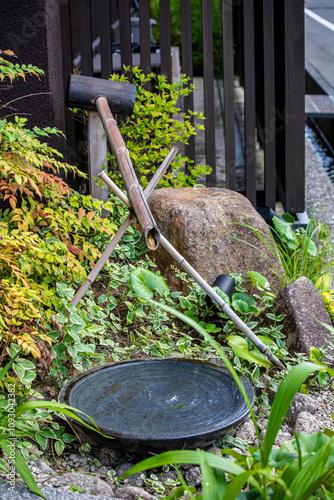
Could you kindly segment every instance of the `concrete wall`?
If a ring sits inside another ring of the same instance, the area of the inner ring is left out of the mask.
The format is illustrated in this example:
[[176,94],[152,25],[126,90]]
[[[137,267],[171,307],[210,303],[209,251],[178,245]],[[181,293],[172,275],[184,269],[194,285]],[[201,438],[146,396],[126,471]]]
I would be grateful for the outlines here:
[[[13,109],[4,108],[0,110],[0,119],[11,114],[19,114],[28,118],[28,125],[31,129],[35,124],[39,127],[53,126],[65,131],[65,120],[61,40],[60,5],[59,0],[26,0],[22,1],[10,0],[1,0],[0,50],[12,49],[18,57],[11,60],[20,64],[32,64],[44,70],[45,76],[40,78],[40,82],[36,76],[27,76],[26,81],[14,81],[11,85],[8,78],[0,87],[0,106],[14,99],[27,96],[11,104]],[[52,146],[57,148],[60,152],[65,153],[65,140],[61,138],[52,138],[50,142]]]

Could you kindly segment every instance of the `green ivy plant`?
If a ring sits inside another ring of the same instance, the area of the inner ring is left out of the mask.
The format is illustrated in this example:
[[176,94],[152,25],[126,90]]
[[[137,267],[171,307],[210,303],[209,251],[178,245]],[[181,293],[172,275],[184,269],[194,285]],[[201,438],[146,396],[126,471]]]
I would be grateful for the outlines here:
[[[114,81],[128,82],[130,77],[137,88],[137,95],[132,115],[126,118],[118,117],[120,131],[128,150],[142,187],[146,186],[150,178],[163,161],[174,144],[179,142],[187,144],[189,137],[196,134],[196,130],[204,129],[203,124],[192,125],[192,119],[204,120],[204,116],[200,113],[188,111],[182,112],[182,119],[177,119],[176,115],[182,110],[178,107],[178,100],[192,93],[194,86],[189,84],[189,79],[185,75],[181,76],[179,82],[170,84],[166,82],[166,75],[157,75],[153,73],[145,75],[140,68],[133,67],[131,76],[127,67],[125,75],[114,74],[110,77]],[[211,167],[200,165],[194,165],[190,159],[179,154],[172,164],[174,170],[164,175],[158,186],[163,187],[177,187],[192,186],[196,184],[196,179],[211,172]],[[112,177],[118,185],[122,185],[121,178],[114,156],[110,154],[108,158],[111,162]],[[153,85],[152,92],[146,88],[149,83]],[[188,167],[188,173],[184,173],[186,163]]]

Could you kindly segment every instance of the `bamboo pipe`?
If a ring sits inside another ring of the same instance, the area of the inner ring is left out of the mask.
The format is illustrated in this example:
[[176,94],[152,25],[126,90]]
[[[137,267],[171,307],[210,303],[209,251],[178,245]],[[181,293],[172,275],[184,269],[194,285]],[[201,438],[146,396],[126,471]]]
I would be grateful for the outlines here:
[[156,224],[140,185],[139,184],[126,147],[110,109],[106,98],[102,96],[96,98],[95,104],[107,136],[109,143],[117,161],[131,204],[143,233],[147,245],[150,250],[154,250],[158,247],[160,238],[160,231]]
[[[106,262],[116,246],[124,235],[126,231],[135,218],[135,213],[130,213],[111,240],[109,244],[81,286],[77,291],[70,303],[75,306],[77,305],[85,293],[94,281],[104,266]],[[144,190],[144,194],[148,199],[175,157],[178,151],[178,147],[173,147],[164,160]],[[113,191],[123,202],[123,196],[128,202],[128,199],[118,187],[113,182]],[[109,178],[103,170],[98,176],[108,185],[108,180]]]

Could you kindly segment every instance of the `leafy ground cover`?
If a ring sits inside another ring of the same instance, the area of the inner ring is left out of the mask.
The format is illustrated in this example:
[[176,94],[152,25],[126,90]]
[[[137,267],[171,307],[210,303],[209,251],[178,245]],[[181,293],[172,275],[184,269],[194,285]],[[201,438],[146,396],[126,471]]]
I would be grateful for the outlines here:
[[[205,295],[198,286],[177,269],[171,270],[187,281],[190,291],[186,296],[160,286],[161,278],[142,243],[140,233],[132,227],[115,250],[97,281],[76,308],[69,302],[128,213],[114,196],[103,206],[111,213],[107,218],[101,219],[102,203],[71,190],[59,175],[60,170],[80,174],[75,168],[64,163],[58,153],[43,141],[49,134],[60,133],[53,129],[26,129],[26,119],[17,117],[14,121],[0,120],[0,352],[2,369],[0,379],[0,445],[8,456],[10,451],[5,440],[15,439],[16,460],[24,480],[35,489],[19,455],[29,462],[36,458],[36,451],[31,452],[31,443],[35,442],[43,453],[49,438],[54,444],[54,450],[59,456],[75,437],[66,422],[66,410],[42,399],[51,387],[56,387],[55,398],[60,387],[77,373],[99,363],[143,356],[169,357],[174,355],[207,359],[224,349],[223,359],[259,387],[263,389],[263,375],[266,374],[266,388],[256,403],[260,410],[270,407],[266,389],[276,392],[285,374],[269,366],[268,362],[223,314],[207,303]],[[269,310],[274,296],[267,279],[250,271],[249,276],[255,289],[251,297],[242,286],[246,277],[234,276],[237,285],[229,304],[248,325],[287,367],[288,372],[305,359],[301,354],[293,357],[286,350],[282,324],[283,316],[276,316]],[[33,67],[21,67],[4,59],[0,54],[0,77],[14,79],[40,73]],[[160,307],[149,300],[139,299],[133,278],[135,272],[144,279],[148,272],[153,284],[151,292],[159,301]],[[331,374],[326,365],[319,364],[320,351],[313,356],[316,363],[310,373],[327,373],[329,377],[313,375],[307,382],[323,386],[331,384]],[[257,316],[265,309],[271,323],[269,328],[258,328]],[[316,276],[325,293],[330,293],[327,271]],[[0,459],[0,468],[7,473],[10,469],[6,460]],[[178,182],[192,182],[178,175],[178,167],[174,176]],[[184,312],[184,316],[174,316],[174,309]],[[260,463],[254,453],[254,468]],[[308,243],[306,247],[314,253],[314,246]],[[13,413],[12,398],[17,402]],[[283,248],[291,248],[288,240]],[[38,400],[30,404],[32,396]],[[167,91],[162,81],[162,92]],[[141,84],[146,83],[139,74]],[[8,51],[6,57],[14,57]],[[268,463],[269,447],[266,456]]]

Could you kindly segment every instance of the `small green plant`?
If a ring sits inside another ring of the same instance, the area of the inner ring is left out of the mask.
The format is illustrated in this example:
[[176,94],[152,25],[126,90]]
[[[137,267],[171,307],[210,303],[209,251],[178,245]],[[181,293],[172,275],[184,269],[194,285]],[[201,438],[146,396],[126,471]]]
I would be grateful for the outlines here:
[[[10,50],[0,50],[0,81],[4,81],[6,78],[9,78],[11,82],[15,79],[21,78],[24,80],[26,79],[26,75],[33,75],[38,77],[44,75],[44,71],[30,64],[28,65],[23,64],[21,65],[12,63],[8,58],[12,57],[16,57],[14,52]],[[4,54],[5,58],[1,56]]]
[[[196,134],[196,130],[204,129],[203,125],[199,124],[195,127],[191,123],[191,119],[196,116],[199,121],[205,119],[201,113],[186,111],[182,113],[182,120],[177,119],[176,115],[181,111],[177,104],[179,100],[193,91],[193,85],[189,85],[189,78],[182,75],[178,83],[168,84],[164,75],[144,74],[141,69],[134,67],[131,75],[133,83],[137,86],[137,96],[132,116],[125,118],[119,117],[119,128],[142,186],[146,186],[150,178],[160,165],[173,145],[178,142],[187,144],[189,137]],[[190,159],[179,154],[173,162],[173,171],[164,175],[159,186],[164,187],[181,187],[195,185],[197,178],[210,173],[211,168],[207,166],[194,165]],[[112,176],[116,183],[121,184],[121,178],[113,155],[108,155],[112,165]],[[110,78],[115,81],[129,82],[129,76],[115,74]],[[147,90],[145,86],[153,81],[154,91]],[[184,164],[188,165],[188,174],[184,172]],[[125,68],[128,72],[130,68]]]
[[287,284],[291,283],[300,277],[305,276],[315,284],[320,276],[327,272],[333,274],[334,270],[334,257],[333,246],[329,229],[326,225],[317,222],[312,217],[306,228],[297,227],[294,231],[292,227],[295,221],[293,217],[289,214],[283,214],[283,220],[277,217],[273,217],[273,223],[275,227],[275,233],[277,237],[277,249],[284,267]]
[[[133,287],[140,299],[149,301],[156,306],[175,315],[193,327],[213,346],[228,368],[247,403],[256,431],[259,447],[248,447],[247,453],[238,453],[231,449],[221,450],[224,454],[233,456],[235,461],[199,450],[193,451],[183,450],[166,452],[138,463],[124,474],[121,479],[138,472],[172,463],[188,463],[200,465],[202,474],[202,493],[199,498],[204,500],[263,499],[285,500],[292,498],[301,500],[321,498],[330,499],[334,491],[334,437],[332,431],[307,435],[296,435],[292,443],[284,443],[278,451],[272,450],[275,440],[293,398],[299,387],[309,376],[318,371],[328,373],[334,377],[334,371],[323,364],[304,362],[293,367],[283,380],[276,394],[269,417],[265,436],[262,442],[255,415],[238,376],[231,363],[221,347],[199,324],[179,311],[153,299],[153,289],[163,296],[167,286],[162,279],[153,278],[146,273],[139,275],[134,271],[131,277]],[[195,498],[185,485],[174,498],[179,498],[187,491],[191,498]],[[225,480],[227,472],[229,482]]]

